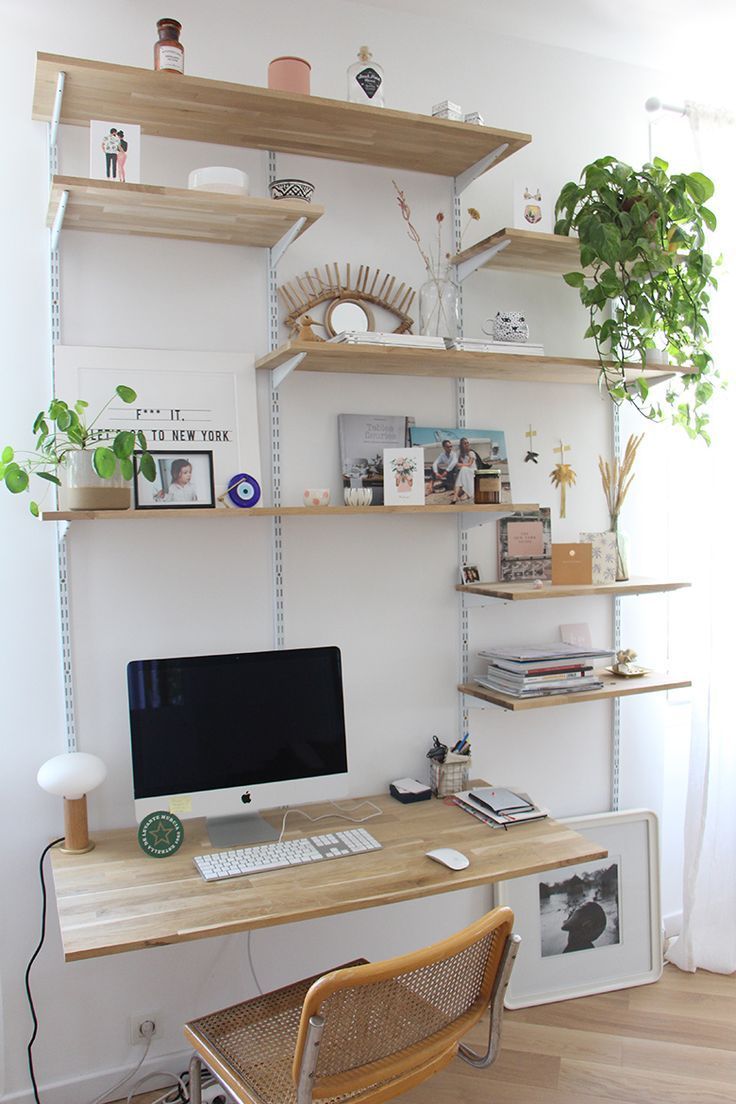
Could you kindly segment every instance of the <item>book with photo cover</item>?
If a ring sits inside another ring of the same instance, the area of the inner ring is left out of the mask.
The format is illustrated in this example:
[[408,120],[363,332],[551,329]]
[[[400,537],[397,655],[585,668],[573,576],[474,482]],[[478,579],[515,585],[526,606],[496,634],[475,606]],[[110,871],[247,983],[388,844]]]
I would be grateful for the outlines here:
[[385,448],[405,448],[409,443],[409,425],[412,420],[405,416],[358,414],[338,414],[338,439],[343,489],[360,489],[372,492],[370,506],[384,505],[383,454]]
[[498,551],[498,578],[500,582],[512,582],[542,580],[551,581],[551,512],[549,508],[542,508],[535,512],[517,512],[499,519],[497,531]]

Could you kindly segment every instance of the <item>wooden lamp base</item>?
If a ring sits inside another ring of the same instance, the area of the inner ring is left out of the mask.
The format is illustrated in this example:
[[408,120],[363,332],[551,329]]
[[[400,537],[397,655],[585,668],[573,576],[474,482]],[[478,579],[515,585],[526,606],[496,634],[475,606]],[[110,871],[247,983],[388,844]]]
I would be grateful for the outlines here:
[[64,798],[64,822],[65,838],[63,844],[59,849],[62,853],[75,854],[82,854],[91,851],[95,846],[94,842],[90,840],[88,832],[87,809],[86,794],[77,799]]

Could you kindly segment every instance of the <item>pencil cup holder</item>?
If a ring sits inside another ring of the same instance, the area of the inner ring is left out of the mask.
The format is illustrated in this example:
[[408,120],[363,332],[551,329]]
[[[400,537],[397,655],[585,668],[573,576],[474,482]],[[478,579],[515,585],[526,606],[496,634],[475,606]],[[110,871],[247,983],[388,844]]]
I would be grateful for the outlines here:
[[456,757],[463,758],[461,762],[455,761],[440,763],[432,760],[430,764],[430,783],[433,794],[437,797],[444,797],[466,789],[468,784],[471,763],[469,757]]

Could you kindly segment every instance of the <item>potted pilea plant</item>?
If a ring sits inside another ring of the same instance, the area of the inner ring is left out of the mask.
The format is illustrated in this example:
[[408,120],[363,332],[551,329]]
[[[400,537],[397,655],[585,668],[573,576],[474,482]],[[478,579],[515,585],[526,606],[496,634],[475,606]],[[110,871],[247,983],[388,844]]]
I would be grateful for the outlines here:
[[682,426],[691,438],[701,437],[709,444],[705,407],[719,381],[708,348],[709,329],[707,319],[711,288],[717,288],[712,257],[705,251],[705,231],[716,229],[716,217],[706,204],[715,190],[711,181],[699,172],[668,175],[668,163],[658,158],[638,170],[608,155],[583,168],[579,183],[567,182],[557,200],[555,234],[579,236],[580,270],[564,274],[565,282],[579,291],[581,301],[589,313],[589,325],[584,335],[594,340],[601,367],[601,381],[614,403],[630,402],[648,418],[661,421],[664,409],[642,376],[626,383],[626,369],[632,369],[632,361],[654,363],[653,350],[667,352],[669,362],[689,369],[667,383],[666,400],[672,409],[672,421]]
[[[63,485],[58,473],[60,468],[66,469],[70,509],[127,509],[130,504],[130,482],[134,473],[133,453],[137,450],[139,470],[150,482],[155,479],[155,463],[148,450],[145,436],[141,431],[123,430],[116,433],[104,428],[95,428],[104,412],[117,397],[129,405],[137,399],[136,391],[120,384],[92,421],[87,420],[88,402],[79,399],[72,407],[61,399],[54,398],[46,411],[41,411],[34,420],[35,452],[18,453],[10,446],[5,447],[0,455],[0,478],[11,493],[19,494],[30,488],[31,475],[58,486]],[[38,502],[31,500],[30,512],[38,518],[40,512]]]

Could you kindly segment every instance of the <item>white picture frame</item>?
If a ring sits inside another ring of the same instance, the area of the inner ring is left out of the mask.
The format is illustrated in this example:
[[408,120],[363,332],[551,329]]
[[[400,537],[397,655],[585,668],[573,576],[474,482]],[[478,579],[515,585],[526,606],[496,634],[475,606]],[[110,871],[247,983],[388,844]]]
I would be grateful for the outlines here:
[[[212,450],[216,499],[225,493],[229,479],[244,471],[261,483],[261,471],[254,354],[59,345],[55,347],[56,396],[72,404],[79,398],[88,401],[90,411],[99,411],[121,383],[136,390],[137,400],[129,406],[120,401],[113,402],[96,428],[118,431],[125,429],[143,430],[150,450]],[[60,509],[65,509],[65,487],[59,491]]]
[[[608,858],[543,872],[497,884],[495,903],[511,907],[515,915],[514,928],[522,940],[504,1006],[515,1009],[651,983],[661,976],[663,961],[659,868],[659,834],[656,814],[648,810],[634,810],[565,819],[563,823],[608,850]],[[600,932],[596,909],[579,910],[591,903],[605,913],[606,927]],[[579,919],[564,930],[558,921],[565,914],[565,923]]]

